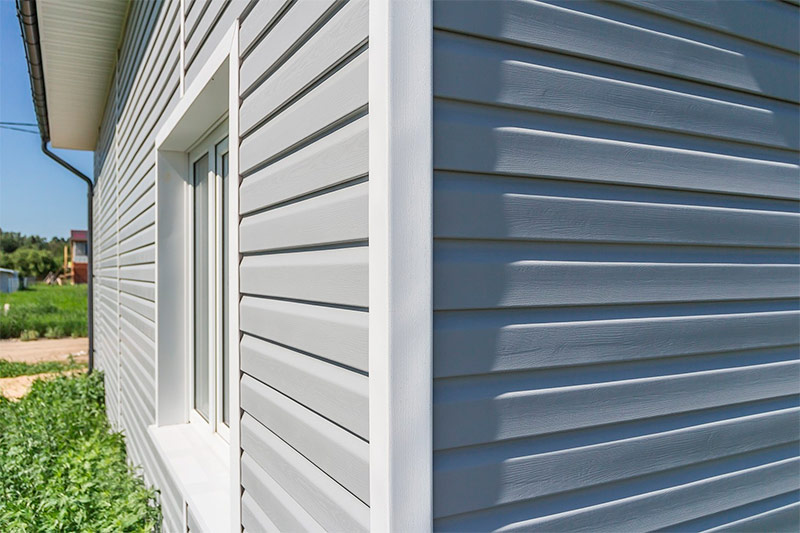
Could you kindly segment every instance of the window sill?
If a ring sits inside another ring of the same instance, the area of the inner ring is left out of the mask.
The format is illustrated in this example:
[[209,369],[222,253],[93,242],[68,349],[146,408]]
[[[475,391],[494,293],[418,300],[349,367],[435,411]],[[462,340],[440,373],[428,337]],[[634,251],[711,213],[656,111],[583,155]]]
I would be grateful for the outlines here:
[[217,436],[199,428],[193,423],[159,427],[150,425],[148,432],[157,452],[162,459],[181,492],[192,514],[200,524],[202,530],[210,532],[225,531],[229,526],[229,503],[230,499],[228,490],[230,483],[229,453],[226,444]]

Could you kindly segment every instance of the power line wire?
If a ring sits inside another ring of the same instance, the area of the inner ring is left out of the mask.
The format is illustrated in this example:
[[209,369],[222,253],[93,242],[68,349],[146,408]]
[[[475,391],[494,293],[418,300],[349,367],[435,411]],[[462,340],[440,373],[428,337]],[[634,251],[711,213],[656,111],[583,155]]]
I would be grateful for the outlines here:
[[27,133],[31,134],[38,135],[39,132],[34,130],[29,130],[6,125],[0,124],[0,128],[16,131]]

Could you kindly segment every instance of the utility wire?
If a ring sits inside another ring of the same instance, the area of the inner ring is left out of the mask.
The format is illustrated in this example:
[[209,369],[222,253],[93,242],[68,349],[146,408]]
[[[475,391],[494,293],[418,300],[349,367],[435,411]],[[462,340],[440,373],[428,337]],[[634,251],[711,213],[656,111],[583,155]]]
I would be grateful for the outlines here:
[[24,126],[38,127],[39,126],[35,123],[21,122],[16,122],[0,121],[0,125]]
[[38,135],[38,131],[31,130],[0,124],[0,128],[27,133]]

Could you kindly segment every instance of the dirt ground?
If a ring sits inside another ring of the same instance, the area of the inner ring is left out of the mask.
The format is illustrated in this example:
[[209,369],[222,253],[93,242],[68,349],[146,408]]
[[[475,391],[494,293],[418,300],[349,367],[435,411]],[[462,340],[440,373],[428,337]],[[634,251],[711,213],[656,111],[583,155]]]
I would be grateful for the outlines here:
[[[88,338],[65,338],[63,339],[45,339],[24,342],[16,339],[8,340],[0,340],[0,359],[17,362],[35,363],[49,361],[68,361],[71,354],[77,363],[88,363]],[[47,378],[57,375],[50,373],[5,378],[0,378],[0,393],[8,399],[16,400],[25,395],[33,382],[38,379]]]
[[48,361],[67,361],[70,355],[74,355],[76,362],[83,363],[88,362],[88,338],[64,338],[62,339],[42,339],[34,341],[21,341],[17,339],[0,340],[0,358],[13,362],[21,362],[32,363]]

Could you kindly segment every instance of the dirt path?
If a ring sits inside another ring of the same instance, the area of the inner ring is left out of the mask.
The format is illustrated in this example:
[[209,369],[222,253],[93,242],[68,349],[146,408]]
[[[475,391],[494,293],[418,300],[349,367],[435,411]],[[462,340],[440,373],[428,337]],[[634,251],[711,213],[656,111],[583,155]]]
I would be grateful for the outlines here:
[[[33,382],[39,379],[46,379],[61,375],[58,373],[40,373],[42,374],[28,375],[6,378],[0,378],[0,394],[10,400],[18,400],[28,393]],[[72,374],[86,371],[82,369],[68,372],[66,374]]]
[[[44,339],[23,342],[17,339],[5,340],[0,340],[0,359],[16,362],[34,363],[50,361],[59,361],[68,362],[70,354],[74,356],[75,363],[88,363],[88,338],[64,338],[62,339]],[[34,380],[53,377],[58,373],[42,373],[44,374],[28,375],[5,378],[0,378],[0,393],[8,399],[17,400],[26,394]]]
[[88,338],[64,338],[62,339],[44,339],[23,342],[17,339],[0,340],[0,359],[16,362],[33,363],[47,361],[67,361],[70,355],[75,355],[75,362],[84,363],[88,362]]

